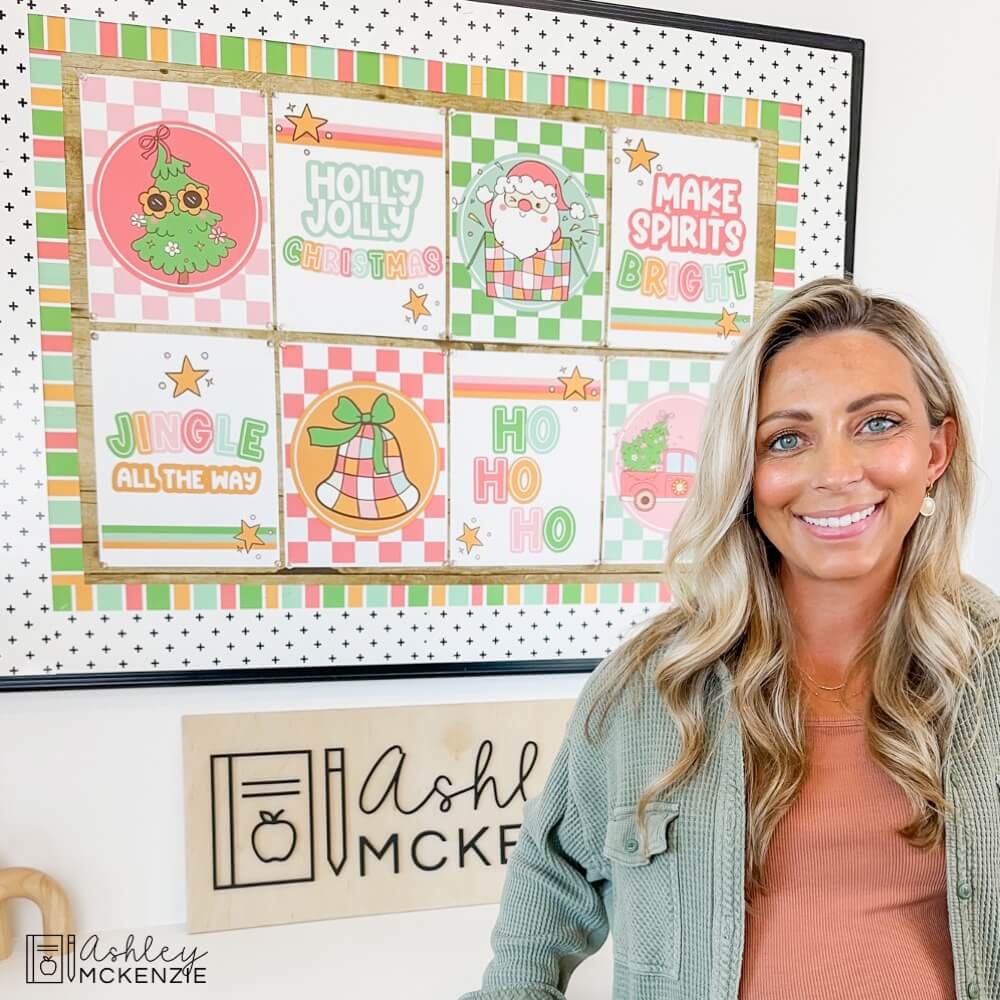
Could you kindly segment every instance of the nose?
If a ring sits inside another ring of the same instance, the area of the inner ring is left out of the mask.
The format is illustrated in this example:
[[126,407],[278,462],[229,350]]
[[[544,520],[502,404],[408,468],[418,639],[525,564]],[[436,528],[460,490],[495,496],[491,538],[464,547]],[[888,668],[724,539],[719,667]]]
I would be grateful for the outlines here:
[[850,442],[845,441],[838,436],[830,439],[815,450],[816,462],[815,480],[817,487],[833,492],[838,492],[861,479],[864,474],[857,452]]
[[520,211],[525,212],[531,210],[532,206],[530,201],[525,198],[521,198],[518,202],[517,206]]

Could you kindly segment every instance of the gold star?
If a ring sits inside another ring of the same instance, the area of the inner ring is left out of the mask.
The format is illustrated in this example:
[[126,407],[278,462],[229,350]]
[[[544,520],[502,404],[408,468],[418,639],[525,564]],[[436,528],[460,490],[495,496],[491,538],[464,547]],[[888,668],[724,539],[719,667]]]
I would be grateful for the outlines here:
[[630,173],[639,168],[644,169],[647,173],[651,173],[651,161],[659,156],[658,152],[650,150],[645,147],[644,138],[640,138],[638,145],[633,149],[627,147],[624,151],[628,156],[630,160],[629,171]]
[[736,323],[737,312],[730,313],[723,307],[721,316],[716,325],[718,332],[725,336],[732,334],[736,334],[741,332]]
[[586,399],[585,389],[594,379],[582,376],[578,366],[574,366],[573,372],[571,376],[558,376],[559,380],[564,384],[564,400],[573,398],[577,396],[582,399]]
[[425,304],[427,293],[423,294],[417,294],[413,288],[409,288],[409,301],[403,305],[403,309],[410,311],[412,319],[415,323],[422,316],[430,316],[431,314]]
[[455,539],[466,545],[466,555],[470,552],[474,546],[483,546],[483,543],[479,540],[478,533],[481,528],[477,527],[474,528],[463,521],[463,533]]
[[302,138],[311,136],[318,143],[320,142],[319,127],[327,122],[327,119],[314,116],[306,102],[303,112],[299,115],[287,115],[288,120],[294,124],[294,133],[291,140],[295,142]]
[[208,369],[202,370],[195,369],[191,363],[189,357],[185,354],[180,371],[164,373],[175,383],[173,397],[175,398],[184,393],[189,391],[200,398],[199,380],[207,374]]
[[232,537],[238,541],[237,549],[248,552],[253,548],[257,546],[264,546],[266,542],[258,537],[261,525],[250,525],[246,521],[241,519],[241,528],[239,532]]

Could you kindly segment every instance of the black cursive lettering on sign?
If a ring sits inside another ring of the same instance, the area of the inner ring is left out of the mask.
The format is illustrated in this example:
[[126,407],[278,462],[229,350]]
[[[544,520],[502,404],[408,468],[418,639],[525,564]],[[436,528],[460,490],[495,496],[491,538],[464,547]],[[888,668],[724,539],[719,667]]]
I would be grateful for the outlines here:
[[411,815],[421,810],[437,797],[439,812],[449,812],[454,800],[463,795],[472,794],[473,810],[479,809],[481,799],[489,790],[492,794],[492,801],[500,809],[506,808],[517,798],[527,801],[525,786],[538,760],[538,743],[529,740],[522,746],[519,757],[517,777],[509,796],[503,798],[496,778],[489,773],[494,749],[492,741],[484,740],[477,749],[472,781],[469,785],[456,789],[450,775],[438,774],[424,798],[403,804],[401,793],[402,777],[407,755],[403,748],[397,744],[388,747],[378,758],[366,776],[359,795],[359,808],[365,815],[373,815],[391,798],[394,809],[402,815]]

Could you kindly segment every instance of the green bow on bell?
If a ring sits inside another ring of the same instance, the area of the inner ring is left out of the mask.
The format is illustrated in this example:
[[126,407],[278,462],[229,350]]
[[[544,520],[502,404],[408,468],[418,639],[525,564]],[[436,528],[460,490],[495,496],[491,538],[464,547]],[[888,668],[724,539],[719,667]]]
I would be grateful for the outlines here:
[[373,424],[373,466],[376,474],[384,475],[388,471],[385,462],[384,450],[385,432],[382,426],[395,418],[395,412],[386,394],[382,393],[375,399],[369,412],[362,412],[349,396],[340,396],[333,411],[333,417],[348,426],[342,428],[308,427],[309,440],[312,445],[320,447],[338,447],[357,436],[365,424]]

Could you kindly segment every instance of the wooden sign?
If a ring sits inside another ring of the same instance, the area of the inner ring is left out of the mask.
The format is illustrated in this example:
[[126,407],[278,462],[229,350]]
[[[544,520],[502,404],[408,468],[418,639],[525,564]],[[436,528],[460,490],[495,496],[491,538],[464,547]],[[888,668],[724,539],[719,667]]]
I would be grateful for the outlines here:
[[191,716],[183,717],[187,859],[187,928],[192,932],[287,923],[329,918],[497,902],[508,859],[518,840],[523,804],[540,793],[561,742],[573,699],[511,703],[487,703]]

